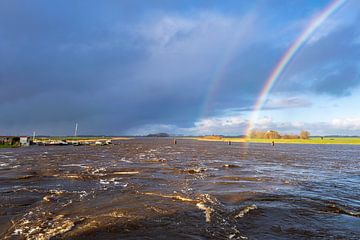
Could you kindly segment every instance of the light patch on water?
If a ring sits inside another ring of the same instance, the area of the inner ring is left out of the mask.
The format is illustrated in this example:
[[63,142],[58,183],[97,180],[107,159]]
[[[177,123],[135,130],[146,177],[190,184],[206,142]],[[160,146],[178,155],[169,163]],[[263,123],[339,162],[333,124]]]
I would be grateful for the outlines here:
[[[7,153],[3,154],[0,154],[0,158],[2,158],[6,159],[11,157],[13,157],[5,154]],[[6,154],[12,154],[10,152]]]
[[21,219],[14,224],[15,229],[12,234],[14,236],[19,236],[29,240],[46,240],[56,236],[63,233],[70,231],[75,225],[73,221],[63,215],[58,215],[54,216],[50,213],[42,212],[40,213],[41,217],[40,219],[38,215],[33,212],[29,212]]
[[67,174],[63,176],[68,179],[74,179],[79,180],[77,179],[81,179],[83,178],[79,175],[73,174]]
[[236,216],[235,214],[235,218],[241,218],[246,214],[252,210],[257,209],[257,206],[253,204],[254,205],[247,206],[240,211]]
[[102,216],[108,217],[119,218],[128,217],[128,215],[123,212],[122,212],[119,210],[113,210],[115,211],[111,211],[110,213],[103,214]]
[[5,163],[1,162],[0,165],[0,167],[5,167],[9,166],[9,163]]
[[179,155],[183,153],[181,152],[177,152],[179,151],[175,152],[170,152],[167,154],[174,155]]
[[[146,192],[145,195],[157,196],[165,198],[167,198],[175,200],[184,201],[182,202],[196,203],[196,207],[205,212],[205,218],[206,222],[211,222],[211,215],[214,211],[215,210],[210,207],[206,206],[204,202],[199,200],[195,200],[190,198],[188,198],[178,195],[170,195],[155,193],[150,192]],[[211,203],[215,203],[214,202],[207,193],[206,195],[202,195],[202,198]]]
[[196,205],[199,209],[204,211],[205,215],[205,218],[206,222],[211,222],[211,215],[214,211],[213,209],[205,205],[204,203],[200,202],[201,203],[197,203]]
[[204,172],[208,169],[204,168],[199,168],[201,167],[197,168],[189,169],[185,170],[185,171],[191,174],[194,174]]
[[102,167],[98,168],[97,168],[90,173],[94,174],[98,174],[106,171],[106,168]]
[[88,166],[81,164],[67,164],[63,165],[59,165],[62,167],[77,167],[84,168],[88,168]]
[[139,174],[139,171],[117,171],[119,172],[114,172],[110,174],[119,175],[130,175]]
[[80,200],[81,200],[85,197],[89,195],[89,193],[83,190],[83,191],[76,192],[79,193]]
[[153,206],[147,206],[148,208],[156,212],[156,213],[163,214],[167,214],[167,211],[163,209]]
[[166,198],[170,198],[170,199],[182,201],[187,202],[197,202],[197,200],[195,200],[188,198],[178,195],[170,195],[155,193],[149,192],[143,193],[146,195],[156,196]]
[[134,163],[132,161],[128,160],[127,161],[125,157],[123,157],[118,161],[129,163]]
[[119,180],[122,180],[122,178],[112,178],[108,179],[100,179],[100,184],[104,185],[108,185],[112,184],[117,186],[121,186],[125,188],[126,187],[128,186],[128,183],[123,183]]
[[106,185],[110,184],[110,182],[106,180],[100,179],[100,184]]

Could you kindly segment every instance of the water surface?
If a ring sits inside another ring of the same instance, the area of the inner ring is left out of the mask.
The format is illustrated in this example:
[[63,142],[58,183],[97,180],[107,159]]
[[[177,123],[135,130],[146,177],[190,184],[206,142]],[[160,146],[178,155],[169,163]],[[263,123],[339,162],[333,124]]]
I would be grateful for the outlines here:
[[0,238],[11,239],[284,239],[360,239],[360,147],[348,145],[297,145],[241,144],[228,145],[217,142],[201,142],[190,140],[177,140],[178,145],[173,145],[172,139],[149,139],[120,141],[108,146],[83,146],[33,147],[13,149],[0,149]]

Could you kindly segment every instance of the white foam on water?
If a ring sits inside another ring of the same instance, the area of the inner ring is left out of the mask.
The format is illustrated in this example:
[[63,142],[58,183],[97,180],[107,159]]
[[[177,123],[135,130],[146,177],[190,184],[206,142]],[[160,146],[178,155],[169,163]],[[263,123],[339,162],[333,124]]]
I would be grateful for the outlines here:
[[243,216],[252,210],[257,209],[257,206],[253,204],[254,205],[247,206],[240,211],[236,216],[235,214],[235,218],[240,218],[245,217]]
[[62,167],[76,167],[87,168],[88,166],[81,164],[66,164],[64,165],[59,165]]
[[[46,240],[56,236],[63,233],[70,231],[75,225],[73,221],[63,215],[54,215],[50,213],[44,212],[39,212],[35,213],[31,211],[25,214],[21,219],[14,223],[15,228],[11,235],[16,236],[22,237],[29,240]],[[46,220],[40,220],[44,218]]]
[[178,195],[170,195],[157,193],[147,192],[143,194],[147,195],[158,196],[160,197],[167,198],[171,199],[176,200],[187,202],[197,202],[197,200],[195,200],[188,198]]
[[2,163],[1,161],[0,166],[0,167],[4,167],[9,166],[9,163]]
[[119,171],[117,172],[113,172],[110,174],[119,175],[132,175],[139,174],[139,171]]
[[111,184],[110,183],[110,182],[106,180],[100,179],[100,184],[107,185]]
[[124,157],[122,158],[118,161],[129,163],[134,163],[131,161],[125,159],[127,158]]
[[205,218],[206,222],[211,222],[211,215],[214,211],[213,209],[207,206],[202,202],[198,203],[196,205],[199,209],[204,211],[205,215]]

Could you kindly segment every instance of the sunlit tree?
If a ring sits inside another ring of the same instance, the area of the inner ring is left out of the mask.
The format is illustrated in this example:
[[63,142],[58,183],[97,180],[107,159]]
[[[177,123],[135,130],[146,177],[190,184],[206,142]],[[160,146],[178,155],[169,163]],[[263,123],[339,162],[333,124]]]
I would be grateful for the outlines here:
[[303,139],[309,139],[310,133],[311,132],[305,131],[304,130],[300,132],[300,138]]
[[269,131],[268,131],[264,134],[264,138],[269,139],[280,139],[281,137],[281,136],[277,131],[271,130]]

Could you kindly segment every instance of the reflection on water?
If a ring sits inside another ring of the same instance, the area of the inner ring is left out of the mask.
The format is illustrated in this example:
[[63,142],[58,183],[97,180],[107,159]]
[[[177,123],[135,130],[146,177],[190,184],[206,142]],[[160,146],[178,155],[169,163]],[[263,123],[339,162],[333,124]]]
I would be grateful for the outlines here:
[[274,147],[266,144],[251,144],[247,146],[240,144],[227,145],[223,143],[180,140],[174,146],[171,139],[136,139],[127,141],[121,141],[109,146],[92,146],[36,147],[0,150],[0,238],[11,239],[168,239],[268,239],[311,238],[360,239],[360,146],[291,145],[278,145]]

